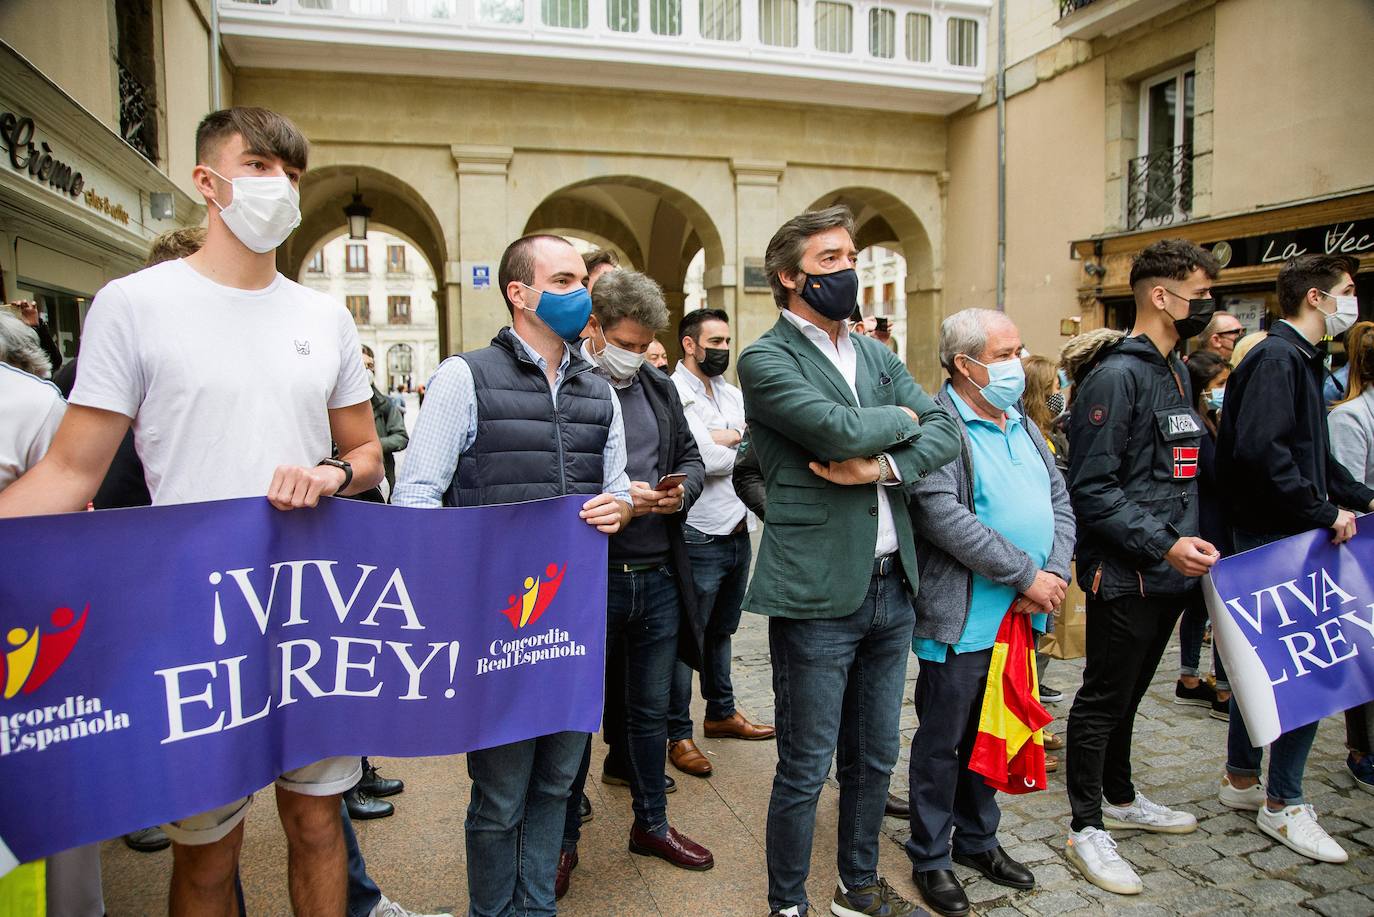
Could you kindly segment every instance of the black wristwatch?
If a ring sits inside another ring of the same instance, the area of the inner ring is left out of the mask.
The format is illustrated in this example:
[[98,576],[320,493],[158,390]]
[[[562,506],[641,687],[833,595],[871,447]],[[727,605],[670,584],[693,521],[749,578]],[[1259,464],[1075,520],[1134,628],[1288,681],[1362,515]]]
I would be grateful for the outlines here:
[[340,469],[346,474],[343,483],[336,489],[335,494],[340,494],[348,487],[352,480],[353,476],[353,471],[350,463],[340,459],[330,458],[326,458],[318,462],[318,466],[328,466]]

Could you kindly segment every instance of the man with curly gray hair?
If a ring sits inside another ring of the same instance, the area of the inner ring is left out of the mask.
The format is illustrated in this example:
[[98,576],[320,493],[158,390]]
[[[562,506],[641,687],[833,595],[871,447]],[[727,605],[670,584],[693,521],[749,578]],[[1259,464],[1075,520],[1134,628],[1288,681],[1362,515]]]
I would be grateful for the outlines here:
[[0,361],[45,380],[51,376],[52,363],[42,347],[38,334],[35,330],[10,311],[0,311]]

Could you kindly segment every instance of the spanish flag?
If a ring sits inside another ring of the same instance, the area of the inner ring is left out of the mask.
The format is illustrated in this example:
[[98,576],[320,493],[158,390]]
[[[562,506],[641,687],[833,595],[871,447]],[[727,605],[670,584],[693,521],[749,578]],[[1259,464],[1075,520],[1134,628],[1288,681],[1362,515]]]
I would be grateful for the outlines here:
[[969,763],[970,769],[984,777],[988,785],[1003,792],[1017,794],[1046,789],[1047,783],[1042,729],[1053,719],[1039,702],[1034,643],[1029,615],[1009,611],[1001,625],[994,645],[980,714],[979,729]]

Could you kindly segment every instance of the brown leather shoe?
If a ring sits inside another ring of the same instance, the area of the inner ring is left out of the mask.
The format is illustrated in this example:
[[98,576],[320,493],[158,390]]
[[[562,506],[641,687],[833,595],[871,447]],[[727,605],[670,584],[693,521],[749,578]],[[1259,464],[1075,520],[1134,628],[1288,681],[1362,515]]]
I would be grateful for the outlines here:
[[711,763],[697,747],[692,739],[684,739],[668,743],[668,756],[674,767],[686,774],[699,777],[706,777],[710,775],[713,769]]
[[697,871],[710,870],[714,865],[714,860],[710,851],[670,827],[665,836],[660,837],[644,830],[636,823],[631,829],[628,847],[629,851],[638,855],[658,857],[680,868]]
[[770,725],[762,725],[754,724],[737,711],[728,719],[717,721],[706,720],[703,724],[705,736],[713,738],[735,738],[749,740],[766,740],[775,738],[775,728]]
[[560,851],[555,882],[555,896],[558,901],[564,897],[569,889],[571,872],[577,867],[579,860],[577,851]]
[[1044,735],[1044,747],[1046,751],[1057,751],[1064,748],[1064,739],[1059,735],[1053,734],[1046,732]]
[[1045,766],[1047,774],[1057,772],[1061,763],[1056,755],[1045,755]]

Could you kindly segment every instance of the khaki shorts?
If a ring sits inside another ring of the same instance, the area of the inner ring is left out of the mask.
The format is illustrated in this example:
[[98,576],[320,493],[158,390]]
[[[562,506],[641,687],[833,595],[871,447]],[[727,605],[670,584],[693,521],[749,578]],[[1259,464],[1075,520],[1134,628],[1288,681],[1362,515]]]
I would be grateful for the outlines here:
[[[327,796],[340,794],[352,788],[362,777],[361,759],[355,756],[329,758],[283,773],[274,783],[283,789],[306,796]],[[250,795],[200,814],[160,826],[174,842],[185,845],[204,845],[216,842],[224,837],[246,817],[254,796]]]

